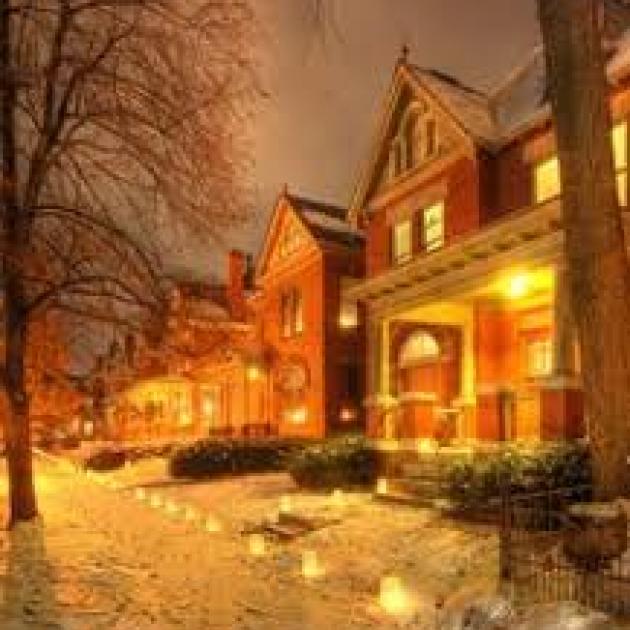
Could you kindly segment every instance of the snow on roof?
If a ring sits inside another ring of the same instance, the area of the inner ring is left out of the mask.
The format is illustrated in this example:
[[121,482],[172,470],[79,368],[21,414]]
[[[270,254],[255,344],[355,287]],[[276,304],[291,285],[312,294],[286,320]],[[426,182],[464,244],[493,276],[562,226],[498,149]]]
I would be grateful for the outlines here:
[[435,70],[422,68],[417,66],[409,66],[418,80],[444,103],[448,109],[454,113],[460,122],[473,137],[484,143],[495,143],[498,139],[498,130],[490,108],[487,96],[463,84],[451,76]]
[[364,236],[346,220],[346,210],[342,207],[290,194],[288,198],[292,206],[302,219],[315,238],[329,241],[333,241],[352,246],[360,245]]
[[[416,66],[407,66],[412,70],[418,81],[435,94],[475,139],[492,147],[498,147],[511,140],[532,126],[548,119],[552,113],[547,98],[546,71],[543,47],[539,45],[533,49],[523,63],[514,69],[498,87],[486,94],[468,87],[452,77],[437,71],[424,69]],[[615,42],[607,67],[607,73],[610,80],[614,82],[630,73],[630,28]]]

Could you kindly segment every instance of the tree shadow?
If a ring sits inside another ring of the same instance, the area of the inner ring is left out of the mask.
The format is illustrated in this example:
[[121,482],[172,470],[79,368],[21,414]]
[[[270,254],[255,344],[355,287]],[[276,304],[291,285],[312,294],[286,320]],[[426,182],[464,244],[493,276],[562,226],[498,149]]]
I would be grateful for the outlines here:
[[0,579],[0,627],[14,628],[47,626],[56,624],[61,627],[61,618],[54,587],[56,582],[55,571],[47,556],[45,545],[45,537],[44,522],[39,518],[34,521],[17,525],[7,533],[6,572]]

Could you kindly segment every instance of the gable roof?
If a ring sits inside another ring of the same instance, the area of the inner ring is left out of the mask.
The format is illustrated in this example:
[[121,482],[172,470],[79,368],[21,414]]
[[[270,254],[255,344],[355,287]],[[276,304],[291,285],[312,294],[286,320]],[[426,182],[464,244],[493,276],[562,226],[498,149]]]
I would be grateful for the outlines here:
[[278,198],[268,224],[263,244],[256,267],[256,275],[262,275],[271,253],[275,234],[280,221],[281,211],[287,206],[299,222],[318,245],[332,244],[341,245],[352,249],[359,248],[363,245],[364,237],[362,233],[346,221],[347,210],[335,204],[320,201],[291,193],[285,188]]
[[[373,171],[377,168],[391,119],[395,115],[397,99],[401,94],[401,84],[407,84],[413,92],[422,91],[428,93],[475,143],[491,151],[497,151],[520,135],[551,118],[551,109],[548,100],[545,58],[543,46],[539,45],[532,50],[522,64],[516,67],[498,87],[485,93],[466,85],[454,77],[438,70],[425,68],[409,63],[405,55],[398,61],[381,116],[381,120],[372,153],[355,189],[350,207],[351,216],[363,204],[370,188]],[[630,28],[608,42],[609,52],[607,71],[609,81],[613,84],[630,74]]]

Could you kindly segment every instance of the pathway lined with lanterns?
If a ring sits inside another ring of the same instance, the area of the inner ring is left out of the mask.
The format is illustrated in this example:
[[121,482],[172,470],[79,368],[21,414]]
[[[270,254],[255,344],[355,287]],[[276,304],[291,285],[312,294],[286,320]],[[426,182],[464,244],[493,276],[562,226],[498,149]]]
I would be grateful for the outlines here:
[[[386,628],[400,627],[401,617],[414,628],[435,628],[435,603],[492,576],[494,539],[434,522],[435,514],[375,504],[366,496],[349,497],[339,492],[330,496],[274,495],[273,480],[229,480],[223,491],[232,491],[234,504],[217,503],[214,511],[196,497],[212,493],[193,488],[127,483],[111,475],[86,475],[71,468],[38,459],[37,480],[44,523],[23,526],[11,533],[2,533],[0,626],[8,630],[37,627],[89,629],[201,629]],[[285,511],[319,510],[333,525],[284,544],[254,533],[244,534],[240,514],[268,518],[273,504]],[[271,489],[262,500],[248,499],[249,483]],[[239,482],[242,489],[242,505],[238,498]]]

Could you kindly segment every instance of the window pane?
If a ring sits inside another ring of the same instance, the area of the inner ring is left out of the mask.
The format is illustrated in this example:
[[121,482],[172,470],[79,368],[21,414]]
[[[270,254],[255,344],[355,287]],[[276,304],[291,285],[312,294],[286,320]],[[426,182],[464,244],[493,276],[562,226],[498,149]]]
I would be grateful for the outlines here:
[[396,224],[394,227],[393,243],[394,251],[394,258],[395,262],[403,262],[411,257],[411,225],[412,225],[410,220],[406,220]]
[[535,203],[541,203],[559,195],[561,190],[560,181],[560,167],[558,158],[554,156],[535,166]]
[[619,170],[627,168],[627,122],[622,122],[614,125],[612,132],[612,137],[614,160],[615,169]]
[[289,294],[283,294],[281,300],[281,311],[282,333],[283,337],[289,337],[291,334],[291,302]]
[[424,240],[426,251],[432,251],[441,248],[444,244],[444,204],[441,202],[426,209],[423,214],[424,232]]
[[628,172],[624,171],[616,174],[616,178],[618,199],[619,199],[619,204],[624,207],[627,206],[627,173]]
[[293,295],[294,299],[294,329],[295,333],[302,333],[304,329],[303,312],[303,300],[301,291],[296,290]]
[[551,340],[539,340],[528,343],[527,350],[527,368],[528,376],[533,377],[548,376],[552,371],[552,345]]

